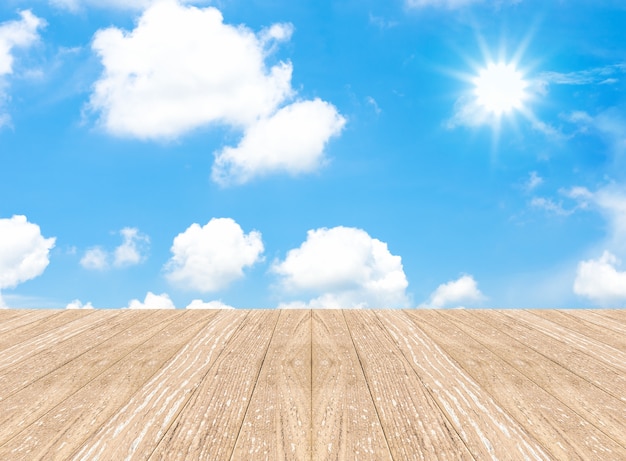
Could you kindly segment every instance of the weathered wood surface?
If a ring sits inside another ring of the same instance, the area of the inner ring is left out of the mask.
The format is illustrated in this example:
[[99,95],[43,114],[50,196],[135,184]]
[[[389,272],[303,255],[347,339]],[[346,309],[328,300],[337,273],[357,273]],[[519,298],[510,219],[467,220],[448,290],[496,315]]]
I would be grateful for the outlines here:
[[319,310],[129,311],[33,311],[0,310],[0,459],[5,460],[371,460],[526,460],[626,460],[626,310],[393,311]]

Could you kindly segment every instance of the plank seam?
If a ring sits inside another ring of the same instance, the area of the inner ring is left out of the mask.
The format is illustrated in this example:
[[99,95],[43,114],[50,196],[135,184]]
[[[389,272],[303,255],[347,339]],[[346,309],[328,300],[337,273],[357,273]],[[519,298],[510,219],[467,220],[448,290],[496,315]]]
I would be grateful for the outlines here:
[[[616,444],[625,448],[626,447],[622,442],[615,440],[615,438],[608,434],[593,422],[589,420],[562,400],[559,396],[554,394],[546,389],[530,377],[523,373],[523,371],[511,364],[504,358],[490,347],[482,342],[470,333],[462,329],[465,333],[488,350],[508,365],[519,373],[524,375],[529,380],[538,387],[542,389],[566,407],[571,411],[603,434],[609,439],[613,440]],[[467,326],[464,322],[460,321],[462,323],[467,327]]]
[[384,426],[380,417],[380,414],[372,393],[363,365],[359,352],[356,346],[354,341],[352,332],[345,317],[345,311],[342,309],[341,311],[347,331],[349,332],[350,338],[361,369],[362,374],[368,390],[369,395],[376,413],[385,441],[386,447],[392,460],[395,460],[392,450],[391,450],[387,434]]
[[[0,448],[5,446],[12,440],[21,434],[42,418],[61,405],[73,395],[69,395],[46,411],[40,417],[24,427],[23,429],[15,434],[10,438],[0,444]],[[111,365],[104,369],[98,374],[84,384],[81,388],[77,389],[77,392],[97,379],[109,369],[128,356],[132,351],[129,352],[116,361],[111,363]],[[161,329],[155,332],[155,334],[148,338],[143,342],[137,345],[137,348],[141,346],[159,333],[169,325],[172,322],[176,319],[173,319],[167,322]],[[73,456],[81,447],[78,447],[72,455]],[[117,334],[109,338],[110,339],[114,338]],[[83,442],[89,439],[90,435]],[[118,333],[119,334],[126,330]],[[97,432],[98,428],[94,433]]]
[[[424,382],[417,372],[412,364],[412,360],[408,357],[407,357],[402,348],[389,332],[387,328],[382,322],[378,312],[374,311],[374,315],[377,321],[387,336],[391,343],[396,345],[397,349],[401,354],[409,365],[415,376],[422,386],[426,393],[430,398],[450,425],[454,430],[459,438],[466,448],[467,451],[474,460],[479,461],[474,455],[456,426],[448,413],[441,405],[430,389]],[[404,311],[403,314],[408,316]]]
[[[222,350],[218,353],[213,362],[204,375],[199,381],[197,386],[190,392],[189,396],[183,405],[181,405],[180,409],[172,419],[170,423],[164,431],[162,437],[154,446],[150,454],[146,459],[150,460],[163,441],[169,430],[173,425],[178,423],[178,416],[188,407],[190,403],[197,394],[202,382],[213,368],[226,349],[226,345],[230,342],[231,339],[237,335],[246,319],[249,315],[249,311],[245,313],[247,314],[241,319],[240,323],[236,329],[228,339]],[[156,375],[160,372],[163,367],[185,347],[189,344],[189,342],[199,334],[211,321],[215,321],[223,311],[220,310],[217,314],[210,318],[198,331],[192,338],[183,343],[180,348],[175,351],[170,358],[163,362],[163,366],[154,372],[145,382],[148,383]],[[120,406],[123,408],[124,404]]]
[[238,461],[233,459],[238,440],[239,440],[243,426],[245,420],[257,386],[260,374],[264,364],[277,327],[278,323],[283,311],[279,311],[279,315],[276,317],[276,321],[269,339],[267,343],[266,349],[264,354],[255,379],[254,384],[247,402],[246,408],[243,414],[239,428],[233,444],[231,454],[228,459],[232,461]]

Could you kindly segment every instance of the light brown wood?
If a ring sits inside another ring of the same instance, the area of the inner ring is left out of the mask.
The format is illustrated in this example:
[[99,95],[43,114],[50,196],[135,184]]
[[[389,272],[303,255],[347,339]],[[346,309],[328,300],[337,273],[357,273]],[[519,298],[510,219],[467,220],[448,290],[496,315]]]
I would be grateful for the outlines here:
[[122,407],[75,453],[72,459],[91,460],[148,459],[167,431],[171,424],[200,385],[202,379],[223,351],[225,345],[238,328],[248,313],[237,311],[226,311],[201,330],[173,357]]
[[583,317],[567,311],[541,309],[543,310],[533,310],[534,314],[576,332],[577,333],[616,348],[623,352],[626,352],[626,327],[622,333],[611,327],[612,322],[619,326],[619,323],[608,320],[602,321],[603,319],[597,316],[590,317],[589,315]]
[[10,443],[11,449],[10,453],[0,448],[0,459],[25,460],[59,461],[68,459],[79,444],[83,443],[104,424],[176,353],[205,325],[216,315],[219,311],[199,311],[181,312],[163,311],[164,316],[159,323],[159,317],[145,313],[140,314],[155,325],[156,334],[115,363],[102,374],[68,397],[42,416],[36,424],[32,424],[13,438]]
[[620,426],[626,419],[626,404],[607,392],[598,391],[597,387],[539,352],[534,350],[497,328],[482,321],[479,313],[467,311],[453,313],[441,312],[447,319],[489,349],[514,369],[523,374],[555,398],[578,414],[591,424],[621,445],[626,447],[626,434]]
[[[515,316],[516,320],[529,324],[536,330],[561,341],[565,343],[574,350],[578,351],[604,363],[622,373],[626,373],[626,352],[613,347],[600,341],[592,339],[587,336],[563,327],[559,325],[538,316],[531,311],[516,311]],[[510,312],[502,311],[508,315],[512,315]]]
[[600,327],[604,330],[611,330],[622,336],[626,335],[626,318],[624,318],[620,321],[609,316],[602,315],[601,313],[605,311],[575,310],[570,310],[566,312],[571,316],[574,316],[587,322],[592,323]]
[[242,323],[241,327],[228,343],[227,350],[216,359],[214,366],[210,368],[186,407],[164,434],[150,459],[154,460],[181,461],[192,459],[230,459],[247,409],[263,363],[277,322],[278,311],[257,311],[251,312]]
[[548,455],[539,444],[492,399],[465,371],[449,358],[447,354],[402,312],[388,311],[377,316],[390,333],[423,384],[473,455],[480,459],[505,459],[509,457],[524,459],[549,459]]
[[58,368],[69,363],[97,345],[127,329],[133,321],[150,321],[144,312],[128,311],[120,313],[112,313],[106,322],[99,322],[91,328],[69,338],[57,347],[44,349],[40,352],[14,364],[11,368],[12,373],[0,374],[0,389],[7,389],[1,399],[5,399],[16,393],[28,385],[47,375]]
[[338,310],[314,310],[312,314],[313,353],[312,372],[313,379],[312,388],[312,460],[325,460],[350,461],[354,459],[377,461],[384,461],[392,459],[378,415],[342,312]]
[[611,309],[589,310],[586,311],[595,315],[604,316],[618,321],[622,326],[626,326],[626,307],[621,309]]
[[[9,396],[0,401],[0,445],[36,421],[49,410],[97,377],[115,362],[129,353],[160,329],[159,320],[153,321],[153,314],[139,322],[135,320],[128,323],[124,334],[111,338],[81,355],[78,360],[71,361],[36,380],[30,385],[14,393],[4,388],[1,394]],[[165,317],[167,313],[157,312],[156,317]],[[93,328],[98,328],[101,322],[97,322]],[[63,349],[64,344],[60,344],[59,348]]]
[[542,459],[620,461],[626,458],[626,311],[423,310],[413,311],[306,310],[136,311],[0,311],[0,413],[0,461],[115,460],[213,460],[217,461],[334,460],[538,460]]
[[0,334],[6,333],[22,326],[44,318],[60,314],[61,312],[57,310],[40,309],[34,310],[20,310],[0,309],[0,314],[3,314],[0,318]]
[[255,386],[231,459],[236,460],[263,459],[297,460],[311,459],[311,312],[302,310],[287,310],[281,312],[258,379]]
[[32,336],[28,339],[23,341],[17,342],[3,350],[0,356],[0,370],[13,366],[18,362],[38,353],[46,350],[76,335],[93,328],[97,323],[106,321],[110,314],[106,311],[98,311],[88,312],[77,310],[63,312],[64,322],[59,326],[47,329],[45,325],[38,325]]
[[[496,355],[489,349],[464,332],[436,311],[411,312],[412,319],[454,360],[503,408],[533,437],[537,440],[553,459],[562,460],[595,460],[620,459],[626,455],[626,449],[597,429],[565,405]],[[516,311],[511,311],[514,316]]]
[[376,319],[374,312],[355,311],[343,311],[358,355],[364,371],[391,452],[394,459],[407,459],[472,460],[472,456],[453,426],[443,414],[396,345],[382,326]]

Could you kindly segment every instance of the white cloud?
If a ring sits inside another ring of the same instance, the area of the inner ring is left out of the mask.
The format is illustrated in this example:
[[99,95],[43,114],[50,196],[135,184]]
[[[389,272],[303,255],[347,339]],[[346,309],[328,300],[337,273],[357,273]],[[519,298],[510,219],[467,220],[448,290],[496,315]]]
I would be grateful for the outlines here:
[[439,285],[435,291],[431,294],[428,302],[418,307],[429,308],[439,308],[464,307],[464,304],[476,304],[486,299],[482,292],[478,288],[477,283],[471,275],[463,275],[458,279]]
[[611,84],[618,81],[612,77],[614,76],[626,73],[626,63],[621,63],[579,71],[569,72],[563,73],[550,71],[541,73],[535,80],[540,85],[544,87],[550,84],[567,85]]
[[[152,139],[174,138],[184,133],[212,122],[222,122],[237,126],[245,126],[273,112],[280,102],[291,94],[291,64],[282,62],[267,70],[265,63],[267,43],[247,28],[224,24],[221,12],[213,7],[202,9],[181,6],[173,2],[160,2],[146,10],[133,31],[125,32],[114,27],[98,31],[94,36],[93,49],[100,57],[105,70],[100,80],[96,82],[90,105],[101,113],[101,122],[108,132],[116,135]],[[274,32],[267,37],[289,39],[291,26],[283,24],[273,26],[283,30],[282,34]]]
[[216,291],[226,287],[233,281],[243,277],[243,269],[251,266],[260,260],[264,249],[260,232],[254,230],[245,235],[240,225],[230,218],[214,218],[202,227],[196,223],[192,224],[188,229],[176,236],[171,247],[172,257],[165,267],[169,281],[183,288],[204,292]]
[[94,309],[94,307],[91,302],[86,302],[88,303],[84,304],[79,300],[77,299],[72,301],[66,305],[66,309],[72,309],[70,310],[81,309]]
[[565,209],[561,201],[557,202],[550,198],[540,197],[535,197],[531,199],[530,204],[532,207],[542,209],[549,213],[560,216],[568,216],[572,214],[577,208]]
[[123,238],[123,243],[114,250],[114,265],[120,267],[139,264],[145,260],[145,256],[149,242],[149,237],[146,235],[139,232],[137,228],[127,228],[122,229],[120,232]]
[[172,301],[169,296],[165,293],[156,296],[153,292],[148,292],[143,302],[136,299],[131,300],[128,306],[128,309],[176,309]]
[[49,253],[55,244],[55,238],[44,238],[38,225],[28,222],[26,216],[16,215],[11,218],[0,219],[0,289],[7,288],[12,288],[23,282],[41,275],[49,264]]
[[288,294],[313,297],[306,304],[317,307],[404,307],[409,303],[405,291],[408,285],[403,269],[400,256],[393,255],[389,252],[387,244],[371,237],[361,229],[340,226],[330,229],[324,228],[308,231],[306,240],[300,247],[289,251],[284,261],[278,261],[273,264],[272,271],[281,276],[281,288]]
[[579,262],[573,289],[577,295],[586,297],[604,306],[619,307],[623,306],[626,301],[626,272],[616,269],[622,262],[614,255],[608,251],[604,251],[601,257],[595,260],[593,259]]
[[124,241],[110,253],[99,246],[88,248],[79,263],[85,268],[91,270],[104,270],[108,269],[112,266],[120,268],[140,264],[146,260],[150,240],[148,236],[142,233],[136,228],[126,227],[119,231]]
[[109,267],[108,258],[109,256],[107,252],[100,247],[92,247],[87,250],[81,259],[80,263],[85,269],[94,270],[104,270]]
[[346,121],[337,111],[333,105],[318,99],[314,100],[297,102],[282,108],[269,118],[264,118],[249,127],[237,147],[226,147],[217,154],[212,174],[213,179],[220,184],[243,183],[256,176],[261,176],[271,172],[283,171],[292,174],[304,173],[316,170],[323,164],[324,158],[323,153],[325,145],[331,137],[339,134]]
[[41,19],[32,14],[29,10],[19,12],[21,19],[13,21],[8,21],[0,24],[0,128],[10,122],[10,118],[8,114],[3,112],[3,106],[9,98],[7,90],[8,84],[6,77],[14,72],[14,58],[13,51],[17,48],[28,48],[38,41],[39,37],[37,30],[44,26],[45,22]]
[[192,300],[190,304],[186,306],[186,309],[234,309],[234,307],[230,306],[219,301],[215,301],[205,302],[200,299]]
[[127,32],[113,27],[96,32],[92,47],[102,61],[104,72],[95,85],[88,106],[99,115],[99,123],[110,134],[149,140],[175,139],[197,128],[218,125],[234,128],[243,135],[237,147],[226,147],[217,153],[213,178],[223,184],[243,183],[255,176],[276,171],[294,173],[310,172],[323,164],[323,149],[330,138],[340,132],[345,120],[331,104],[320,100],[289,102],[296,94],[291,85],[292,66],[290,62],[279,62],[271,67],[265,62],[280,43],[290,39],[294,28],[289,24],[275,24],[257,33],[242,25],[236,26],[225,24],[221,12],[214,7],[200,8],[184,6],[173,2],[159,2],[148,8],[140,18],[134,30]]
[[527,193],[532,191],[542,184],[545,180],[535,171],[533,171],[529,173],[529,177],[524,185],[524,189],[525,189]]

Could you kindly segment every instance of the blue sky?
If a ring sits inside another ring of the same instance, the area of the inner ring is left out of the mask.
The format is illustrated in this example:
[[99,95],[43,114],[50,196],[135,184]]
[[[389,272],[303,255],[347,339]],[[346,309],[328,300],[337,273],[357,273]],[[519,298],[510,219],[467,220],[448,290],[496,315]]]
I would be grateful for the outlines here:
[[626,296],[626,5],[619,0],[535,1],[425,0],[302,2],[269,1],[7,0],[0,5],[0,305],[7,307],[230,307],[625,307]]

